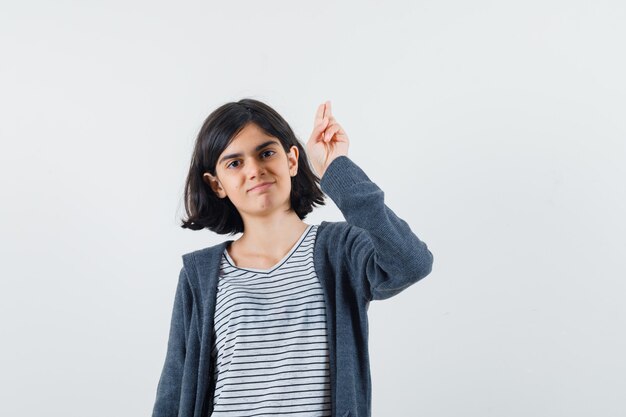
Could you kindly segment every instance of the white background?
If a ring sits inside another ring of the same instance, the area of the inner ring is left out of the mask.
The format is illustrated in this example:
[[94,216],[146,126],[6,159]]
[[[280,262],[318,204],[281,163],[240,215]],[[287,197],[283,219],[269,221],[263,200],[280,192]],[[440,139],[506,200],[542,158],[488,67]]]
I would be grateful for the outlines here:
[[[165,353],[171,312],[182,254],[221,242],[225,236],[180,228],[183,189],[195,136],[206,116],[220,104],[249,97],[265,101],[285,117],[303,143],[309,138],[317,105],[327,99],[351,140],[349,155],[385,192],[385,203],[406,221],[435,254],[432,274],[392,299],[372,303],[369,310],[373,416],[509,416],[626,416],[626,304],[626,223],[626,80],[626,7],[622,1],[405,1],[303,2],[285,1],[163,2],[153,1],[2,1],[0,8],[0,183],[1,187],[0,376],[0,416],[150,416]],[[310,224],[344,219],[329,198],[326,207],[316,209],[305,221]]]

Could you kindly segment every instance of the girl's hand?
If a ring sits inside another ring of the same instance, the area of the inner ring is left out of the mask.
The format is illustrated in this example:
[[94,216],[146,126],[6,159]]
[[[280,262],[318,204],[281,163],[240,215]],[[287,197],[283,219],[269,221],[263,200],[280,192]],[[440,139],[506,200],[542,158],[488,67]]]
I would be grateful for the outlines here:
[[347,135],[343,129],[336,121],[332,114],[330,100],[318,106],[315,118],[313,131],[306,145],[307,155],[319,178],[323,176],[327,168],[333,160],[339,156],[348,154],[349,141]]

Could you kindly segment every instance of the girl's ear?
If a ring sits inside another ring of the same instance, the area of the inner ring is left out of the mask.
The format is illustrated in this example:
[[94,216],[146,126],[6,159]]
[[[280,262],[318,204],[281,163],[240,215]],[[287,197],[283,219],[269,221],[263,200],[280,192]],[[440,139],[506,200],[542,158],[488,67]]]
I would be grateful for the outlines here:
[[208,184],[216,195],[220,198],[225,198],[226,196],[225,190],[223,188],[220,181],[219,180],[216,176],[214,176],[207,172],[203,173],[203,178],[204,182]]
[[289,167],[290,174],[293,178],[297,173],[298,169],[298,166],[299,150],[297,146],[293,145],[290,149],[289,154],[288,152],[287,156]]

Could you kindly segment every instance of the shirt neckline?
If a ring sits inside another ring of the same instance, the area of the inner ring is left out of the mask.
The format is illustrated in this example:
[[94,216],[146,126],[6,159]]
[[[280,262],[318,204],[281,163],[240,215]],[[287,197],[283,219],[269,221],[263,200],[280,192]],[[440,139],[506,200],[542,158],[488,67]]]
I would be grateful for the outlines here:
[[313,225],[308,225],[307,227],[296,242],[284,257],[275,264],[275,265],[268,269],[263,269],[243,267],[238,267],[230,256],[227,249],[230,244],[232,240],[226,243],[225,248],[223,252],[226,259],[231,266],[236,269],[261,273],[270,273],[281,266],[286,262],[297,249],[308,234],[311,229],[312,229]]

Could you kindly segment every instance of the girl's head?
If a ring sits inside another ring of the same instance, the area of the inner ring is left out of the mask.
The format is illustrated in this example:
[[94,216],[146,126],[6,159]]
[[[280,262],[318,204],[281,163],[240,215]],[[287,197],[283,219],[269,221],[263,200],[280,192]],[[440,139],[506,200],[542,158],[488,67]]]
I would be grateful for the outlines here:
[[[250,98],[224,104],[212,112],[204,122],[197,137],[186,182],[184,200],[188,218],[183,220],[181,227],[196,230],[206,228],[219,234],[235,234],[245,231],[242,215],[259,216],[268,215],[275,210],[294,211],[301,220],[318,205],[324,205],[324,195],[319,187],[319,179],[310,168],[305,150],[286,121],[274,109],[259,101]],[[250,190],[254,186],[266,182],[273,183],[262,190]]]

